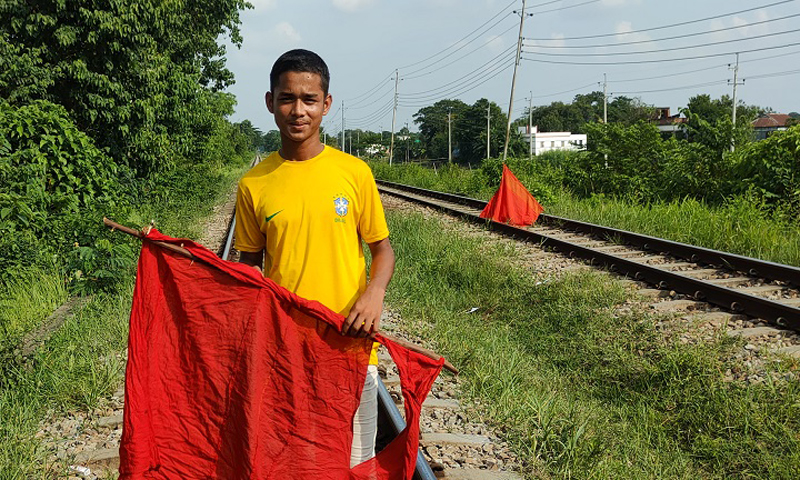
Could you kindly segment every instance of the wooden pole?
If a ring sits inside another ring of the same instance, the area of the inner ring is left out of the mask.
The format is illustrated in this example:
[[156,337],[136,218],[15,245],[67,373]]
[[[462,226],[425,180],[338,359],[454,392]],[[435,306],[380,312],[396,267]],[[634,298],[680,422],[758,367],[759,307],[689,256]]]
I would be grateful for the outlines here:
[[[103,223],[113,231],[116,230],[138,238],[143,241],[148,241],[158,246],[198,262],[214,267],[193,255],[190,251],[184,248],[170,243],[159,241],[149,240],[144,231],[139,231],[122,225],[112,221],[104,216]],[[414,351],[434,360],[438,360],[444,357],[430,350],[415,344],[381,332],[375,332],[368,337],[376,341],[376,335],[379,335],[408,349]],[[444,363],[444,368],[457,375],[459,371],[451,364],[445,358]]]

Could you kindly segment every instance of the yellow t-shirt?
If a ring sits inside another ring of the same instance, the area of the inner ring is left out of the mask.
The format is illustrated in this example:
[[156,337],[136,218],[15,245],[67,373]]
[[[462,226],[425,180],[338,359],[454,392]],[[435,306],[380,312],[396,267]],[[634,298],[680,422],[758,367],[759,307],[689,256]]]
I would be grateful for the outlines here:
[[[387,238],[389,233],[375,181],[369,166],[360,159],[326,146],[321,154],[306,161],[287,161],[275,151],[247,173],[239,182],[236,207],[235,249],[246,252],[255,252],[265,249],[264,275],[304,298],[318,301],[345,317],[366,286],[366,269],[361,240],[370,243]],[[370,364],[377,364],[377,342],[370,358]]]

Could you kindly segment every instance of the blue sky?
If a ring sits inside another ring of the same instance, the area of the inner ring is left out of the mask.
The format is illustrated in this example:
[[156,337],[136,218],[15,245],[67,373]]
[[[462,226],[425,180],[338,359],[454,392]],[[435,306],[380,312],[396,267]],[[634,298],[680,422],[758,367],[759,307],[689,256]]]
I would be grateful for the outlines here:
[[[237,78],[230,90],[238,99],[234,121],[248,119],[264,131],[276,128],[263,102],[272,63],[284,50],[305,48],[319,53],[329,65],[334,106],[323,124],[331,132],[341,129],[341,104],[344,99],[346,128],[390,129],[395,68],[400,70],[398,129],[407,123],[415,131],[412,116],[418,109],[442,98],[458,98],[468,103],[485,97],[508,109],[514,54],[520,18],[511,11],[521,9],[522,0],[407,0],[322,0],[318,1],[250,0],[256,8],[242,13],[243,48],[228,47],[227,64]],[[785,113],[800,109],[800,0],[672,0],[529,0],[523,35],[526,39],[518,74],[513,117],[520,115],[533,91],[533,105],[572,100],[575,94],[601,89],[604,72],[607,76],[609,94],[642,98],[644,102],[678,111],[692,95],[707,93],[715,97],[732,93],[727,81],[733,77],[727,65],[735,61],[733,52],[741,51],[739,77],[746,82],[738,88],[738,99]],[[685,25],[661,28],[678,22]]]

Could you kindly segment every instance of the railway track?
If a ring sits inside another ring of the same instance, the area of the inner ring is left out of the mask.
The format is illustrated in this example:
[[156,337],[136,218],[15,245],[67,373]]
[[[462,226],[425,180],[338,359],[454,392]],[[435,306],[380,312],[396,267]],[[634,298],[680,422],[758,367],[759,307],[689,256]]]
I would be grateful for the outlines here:
[[[380,192],[408,201],[433,208],[475,223],[484,224],[498,232],[541,245],[573,258],[581,258],[593,266],[602,267],[621,275],[646,283],[662,291],[682,293],[686,298],[672,301],[676,307],[687,308],[705,302],[735,313],[761,319],[773,328],[800,331],[800,269],[793,267],[694,246],[625,231],[542,214],[534,227],[520,228],[488,221],[478,216],[487,203],[466,197],[378,180]],[[783,353],[798,354],[800,349],[789,346]]]

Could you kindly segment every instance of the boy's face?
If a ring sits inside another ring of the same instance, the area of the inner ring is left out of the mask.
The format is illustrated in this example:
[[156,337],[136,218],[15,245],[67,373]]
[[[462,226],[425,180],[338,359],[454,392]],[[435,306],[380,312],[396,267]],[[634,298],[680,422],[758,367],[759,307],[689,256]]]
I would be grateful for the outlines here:
[[288,71],[280,75],[278,84],[274,86],[274,91],[267,92],[266,97],[267,107],[274,117],[283,138],[298,143],[302,143],[316,135],[318,139],[320,126],[323,116],[327,114],[333,101],[330,94],[326,95],[322,88],[320,75],[313,73]]

